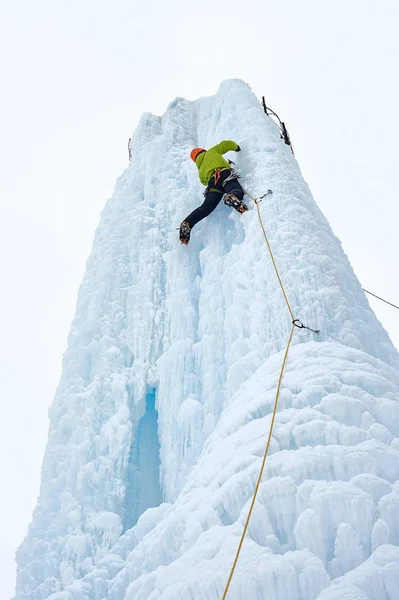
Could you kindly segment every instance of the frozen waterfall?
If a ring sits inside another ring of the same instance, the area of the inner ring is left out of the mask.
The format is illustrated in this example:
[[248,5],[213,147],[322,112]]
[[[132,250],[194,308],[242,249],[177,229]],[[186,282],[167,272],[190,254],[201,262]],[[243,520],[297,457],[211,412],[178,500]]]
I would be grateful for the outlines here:
[[243,152],[233,156],[243,187],[255,195],[274,190],[259,206],[295,317],[322,331],[318,337],[306,330],[296,330],[289,355],[267,466],[241,556],[229,591],[228,600],[399,600],[399,355],[373,313],[339,242],[312,198],[295,159],[246,83],[236,80],[224,82],[215,96],[192,101],[177,98],[162,117],[144,114],[132,139],[132,158],[104,209],[81,287],[63,366],[63,373],[50,414],[49,438],[43,464],[40,496],[27,537],[18,551],[17,600],[220,600],[247,514],[268,433],[277,380],[291,322],[265,243],[254,206],[243,217],[223,204],[194,228],[189,246],[180,246],[176,230],[181,220],[202,201],[202,187],[189,154],[193,146],[209,147],[226,138],[239,142]]

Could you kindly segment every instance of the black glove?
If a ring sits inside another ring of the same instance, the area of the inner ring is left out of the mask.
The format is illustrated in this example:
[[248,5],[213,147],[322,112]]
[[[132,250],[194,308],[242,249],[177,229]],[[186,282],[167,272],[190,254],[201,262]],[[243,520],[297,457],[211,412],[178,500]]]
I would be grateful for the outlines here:
[[241,149],[239,145],[237,145],[237,147],[235,151],[237,152],[241,151]]

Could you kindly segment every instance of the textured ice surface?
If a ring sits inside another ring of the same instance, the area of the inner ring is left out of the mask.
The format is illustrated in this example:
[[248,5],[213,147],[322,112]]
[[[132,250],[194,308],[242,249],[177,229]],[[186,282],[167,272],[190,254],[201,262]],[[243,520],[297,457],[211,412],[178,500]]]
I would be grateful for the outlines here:
[[210,217],[195,227],[189,247],[180,246],[175,227],[202,199],[202,189],[188,151],[194,146],[209,147],[223,139],[236,139],[243,151],[233,156],[244,187],[253,194],[274,193],[259,205],[295,316],[321,332],[320,336],[296,329],[286,369],[268,463],[243,550],[228,596],[232,600],[398,600],[399,590],[399,356],[371,310],[338,240],[313,200],[290,151],[246,84],[240,81],[225,81],[216,96],[191,102],[177,98],[162,117],[144,114],[132,141],[133,158],[103,212],[79,296],[60,383],[53,406],[39,501],[27,536],[18,553],[17,600],[220,600],[255,486],[268,431],[278,375],[291,322],[267,252],[254,207],[244,217],[221,204]]

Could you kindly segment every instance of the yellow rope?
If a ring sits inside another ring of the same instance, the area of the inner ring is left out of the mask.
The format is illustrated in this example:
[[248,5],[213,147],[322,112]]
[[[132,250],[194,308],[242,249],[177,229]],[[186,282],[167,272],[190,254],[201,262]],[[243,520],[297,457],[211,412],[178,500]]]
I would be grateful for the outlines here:
[[266,233],[261,216],[259,206],[259,200],[253,197],[246,191],[244,192],[248,195],[255,204],[256,206],[259,220],[262,230],[268,249],[271,258],[278,280],[290,314],[292,322],[294,319],[294,315],[292,310],[280,276],[271,248],[270,244],[267,237]]
[[282,380],[288,354],[292,339],[295,326],[292,325],[288,342],[284,356],[279,378],[270,426],[269,433],[261,466],[258,477],[254,493],[243,531],[236,554],[224,592],[222,600],[225,600],[230,586],[239,557],[243,543],[250,521],[260,485],[266,462],[271,441],[275,418],[277,410],[278,402]]
[[264,454],[254,493],[235,557],[229,576],[223,595],[222,600],[226,600],[227,595],[235,570],[240,554],[256,500],[267,459],[272,436],[278,403],[283,376],[292,339],[295,326],[293,313],[281,279],[279,273],[266,233],[261,216],[259,208],[259,201],[245,191],[246,194],[252,199],[256,206],[259,220],[274,268],[284,297],[291,317],[292,323],[291,329],[281,368],[278,382],[276,392],[269,432]]

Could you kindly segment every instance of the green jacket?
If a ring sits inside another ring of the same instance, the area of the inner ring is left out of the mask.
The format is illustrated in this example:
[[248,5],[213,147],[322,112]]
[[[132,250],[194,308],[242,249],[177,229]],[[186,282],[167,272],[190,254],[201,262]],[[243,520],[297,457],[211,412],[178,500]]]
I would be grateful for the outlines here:
[[224,159],[222,155],[227,152],[232,150],[234,151],[238,148],[238,144],[236,142],[229,140],[225,140],[206,151],[199,154],[196,160],[196,165],[199,171],[199,177],[202,184],[207,186],[210,178],[212,177],[214,171],[218,168],[222,169],[231,168],[228,162]]

